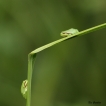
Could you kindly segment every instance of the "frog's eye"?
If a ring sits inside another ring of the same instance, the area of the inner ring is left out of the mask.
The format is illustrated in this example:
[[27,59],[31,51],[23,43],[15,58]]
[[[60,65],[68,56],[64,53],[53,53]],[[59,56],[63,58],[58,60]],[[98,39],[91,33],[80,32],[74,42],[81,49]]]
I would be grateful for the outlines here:
[[24,98],[26,99],[27,97],[27,92],[28,86],[27,88],[28,84],[28,80],[24,80],[22,83],[21,88],[21,92]]
[[71,34],[72,33],[66,32],[61,32],[61,36],[65,37]]
[[22,83],[25,85],[23,85],[26,89],[27,87],[28,81],[26,80]]
[[68,35],[72,33],[70,33],[64,32],[66,33],[61,33],[65,35],[65,34]]

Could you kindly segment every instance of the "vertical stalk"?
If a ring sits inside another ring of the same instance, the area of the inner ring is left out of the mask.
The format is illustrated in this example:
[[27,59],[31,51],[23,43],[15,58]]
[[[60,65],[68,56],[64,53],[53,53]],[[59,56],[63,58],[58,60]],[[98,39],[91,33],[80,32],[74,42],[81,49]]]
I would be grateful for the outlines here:
[[28,56],[28,86],[27,99],[27,106],[31,106],[31,82],[32,78],[33,66],[32,67],[33,63],[33,57],[30,53]]

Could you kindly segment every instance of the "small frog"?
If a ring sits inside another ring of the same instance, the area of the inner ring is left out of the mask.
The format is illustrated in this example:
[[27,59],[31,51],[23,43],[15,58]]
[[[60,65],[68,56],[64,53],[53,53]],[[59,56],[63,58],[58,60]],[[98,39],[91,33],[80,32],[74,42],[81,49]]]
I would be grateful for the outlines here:
[[73,35],[79,32],[77,29],[71,28],[71,29],[64,31],[63,31],[59,34],[63,37],[66,37],[70,35]]
[[28,80],[24,80],[22,83],[21,88],[21,92],[24,98],[26,99],[27,97],[27,92],[28,86],[27,88],[28,84]]

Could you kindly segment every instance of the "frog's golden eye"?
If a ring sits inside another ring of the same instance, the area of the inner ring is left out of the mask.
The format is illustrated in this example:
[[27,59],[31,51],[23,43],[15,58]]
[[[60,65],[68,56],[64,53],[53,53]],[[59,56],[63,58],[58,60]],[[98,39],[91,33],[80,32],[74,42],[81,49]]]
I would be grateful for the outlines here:
[[61,34],[67,34],[68,35],[72,33],[66,33],[68,32],[64,33]]
[[26,88],[28,83],[28,81],[26,80],[22,83],[24,83],[24,87]]

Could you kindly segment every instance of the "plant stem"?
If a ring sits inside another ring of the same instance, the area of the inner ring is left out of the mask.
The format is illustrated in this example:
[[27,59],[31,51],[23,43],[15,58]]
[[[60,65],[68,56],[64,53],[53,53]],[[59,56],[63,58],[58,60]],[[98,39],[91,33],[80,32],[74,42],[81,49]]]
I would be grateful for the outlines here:
[[33,67],[33,63],[35,62],[33,62],[36,57],[36,54],[41,51],[54,45],[63,41],[68,40],[72,38],[86,34],[100,29],[106,27],[106,23],[100,25],[84,30],[85,31],[80,31],[79,33],[72,35],[67,36],[69,37],[62,38],[58,40],[55,41],[43,46],[38,48],[38,49],[33,50],[32,52],[28,54],[28,84],[27,99],[27,106],[31,106],[31,83],[32,77]]

